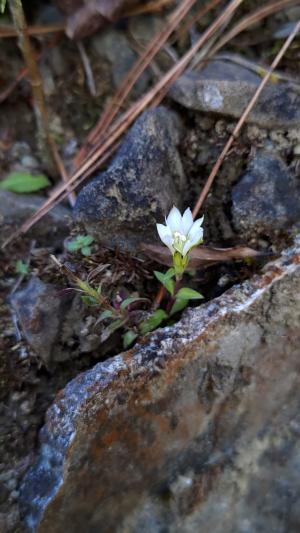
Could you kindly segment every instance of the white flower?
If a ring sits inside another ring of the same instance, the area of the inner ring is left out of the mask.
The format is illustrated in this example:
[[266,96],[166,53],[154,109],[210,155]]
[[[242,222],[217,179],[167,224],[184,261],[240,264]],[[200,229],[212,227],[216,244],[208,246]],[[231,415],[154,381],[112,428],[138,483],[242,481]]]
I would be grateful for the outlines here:
[[166,225],[161,224],[157,224],[157,229],[159,236],[162,241],[170,250],[173,256],[177,250],[183,257],[187,255],[191,248],[201,243],[203,239],[203,228],[201,227],[204,217],[201,218],[194,221],[192,215],[190,208],[186,209],[182,216],[180,212],[174,205],[166,219]]

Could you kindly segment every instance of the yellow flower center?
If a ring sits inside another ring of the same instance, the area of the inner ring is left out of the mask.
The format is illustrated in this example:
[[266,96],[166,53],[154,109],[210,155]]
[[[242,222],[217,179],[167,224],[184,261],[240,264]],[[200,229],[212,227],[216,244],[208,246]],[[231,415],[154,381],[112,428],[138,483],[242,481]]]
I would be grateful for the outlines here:
[[173,246],[176,250],[182,254],[184,245],[187,240],[187,237],[179,232],[177,231],[176,230],[173,234]]

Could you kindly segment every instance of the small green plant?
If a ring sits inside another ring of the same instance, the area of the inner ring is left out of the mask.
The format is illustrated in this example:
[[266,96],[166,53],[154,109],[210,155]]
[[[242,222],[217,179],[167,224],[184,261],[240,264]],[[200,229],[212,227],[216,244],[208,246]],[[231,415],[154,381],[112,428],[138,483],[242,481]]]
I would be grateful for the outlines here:
[[29,272],[29,266],[21,260],[17,260],[16,263],[15,268],[15,272],[20,275],[27,275]]
[[[119,296],[119,300],[115,302],[103,293],[103,288],[101,282],[96,288],[87,280],[82,280],[53,258],[58,265],[65,270],[75,286],[75,290],[79,291],[83,302],[87,305],[94,307],[100,311],[96,324],[103,323],[103,329],[101,333],[101,342],[106,341],[115,331],[122,330],[123,345],[125,349],[129,348],[137,338],[154,330],[185,308],[191,300],[198,300],[204,298],[199,292],[187,287],[181,287],[182,278],[189,261],[189,253],[191,249],[201,243],[203,238],[202,219],[194,221],[190,209],[186,210],[182,217],[177,208],[173,207],[166,221],[166,226],[157,223],[158,233],[163,242],[168,246],[173,258],[173,266],[164,273],[155,270],[154,275],[167,291],[168,298],[165,309],[158,308],[148,312],[143,309],[144,305],[149,302],[148,298],[143,298],[136,294]],[[68,242],[67,247],[69,251],[80,251],[84,255],[91,255],[90,245],[93,241],[93,237],[80,235]]]
[[38,191],[47,187],[50,185],[50,182],[46,176],[40,175],[34,176],[28,173],[22,172],[13,172],[7,176],[4,180],[0,181],[0,188],[5,190],[17,193],[29,193]]
[[82,255],[87,256],[91,255],[91,245],[94,241],[94,238],[90,235],[78,235],[73,239],[68,242],[67,242],[66,246],[68,250],[68,251],[72,252],[76,251],[80,251]]
[[0,13],[3,14],[5,10],[6,4],[6,0],[0,0]]

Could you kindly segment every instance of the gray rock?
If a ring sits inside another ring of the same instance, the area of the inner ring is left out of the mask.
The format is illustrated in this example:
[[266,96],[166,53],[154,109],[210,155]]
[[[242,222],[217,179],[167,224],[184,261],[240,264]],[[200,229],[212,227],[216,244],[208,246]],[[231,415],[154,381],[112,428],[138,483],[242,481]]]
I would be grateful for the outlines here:
[[[11,227],[11,231],[19,226],[38,209],[42,206],[45,201],[44,197],[38,195],[24,194],[16,194],[11,192],[0,190],[0,225]],[[69,234],[69,226],[72,218],[71,211],[66,207],[62,206],[58,206],[53,209],[39,222],[31,228],[28,235],[40,238],[40,243],[45,242],[49,245],[57,242],[61,244],[63,238]]]
[[300,189],[284,162],[277,156],[260,150],[254,157],[245,173],[234,187],[232,193],[232,213],[234,225],[244,238],[250,238],[254,235],[264,234],[273,238],[276,233],[289,230],[293,224],[300,222],[300,203],[299,199]]
[[[145,49],[155,36],[164,29],[167,23],[167,18],[166,13],[154,14],[149,13],[130,18],[128,21],[128,30],[129,34],[139,46],[143,49]],[[172,46],[166,43],[162,50],[157,53],[154,62],[162,69],[168,69],[172,67],[177,57],[176,52]]]
[[21,289],[12,295],[10,302],[17,316],[23,335],[35,353],[39,360],[43,362],[47,368],[52,369],[60,362],[77,358],[83,353],[91,352],[100,346],[101,340],[99,333],[89,334],[85,322],[85,308],[79,296],[72,293],[67,293],[52,285],[43,283],[39,278],[34,277]]
[[117,245],[122,248],[135,249],[140,242],[151,242],[156,236],[155,222],[162,221],[173,204],[180,205],[180,191],[183,187],[183,170],[176,146],[179,142],[180,126],[176,115],[163,108],[158,108],[146,112],[138,119],[127,135],[115,158],[107,171],[98,175],[80,191],[75,207],[75,220],[83,224],[87,233],[92,234],[97,240],[110,247]]
[[16,313],[25,338],[42,362],[48,367],[53,360],[53,349],[57,342],[61,328],[62,319],[66,310],[66,297],[64,300],[59,294],[59,290],[49,284],[45,284],[38,278],[34,276],[25,287],[13,294],[10,301],[13,309]]
[[131,350],[97,365],[68,384],[48,411],[46,424],[41,433],[41,446],[37,462],[28,473],[22,487],[22,507],[29,530],[44,533],[111,532],[146,532],[171,531],[178,532],[213,531],[219,533],[246,532],[299,532],[300,464],[299,442],[300,362],[299,356],[300,334],[300,240],[295,247],[286,251],[280,259],[268,265],[261,275],[232,289],[214,301],[187,311],[177,324],[156,331]]
[[[253,95],[261,79],[247,69],[238,65],[234,65],[228,62],[215,61],[200,73],[189,73],[182,76],[174,83],[170,91],[170,96],[177,102],[189,109],[233,117],[239,119]],[[275,83],[269,82],[261,94],[257,102],[246,121],[254,123],[266,128],[281,127],[285,128],[298,127],[300,118],[300,92],[287,83]]]
[[[137,55],[132,49],[126,35],[122,32],[109,28],[105,33],[94,36],[91,41],[94,49],[99,56],[110,63],[111,67],[111,74],[115,88],[119,87],[126,75],[137,59]],[[140,95],[146,88],[150,78],[148,74],[144,73],[136,84],[133,93],[136,96]]]

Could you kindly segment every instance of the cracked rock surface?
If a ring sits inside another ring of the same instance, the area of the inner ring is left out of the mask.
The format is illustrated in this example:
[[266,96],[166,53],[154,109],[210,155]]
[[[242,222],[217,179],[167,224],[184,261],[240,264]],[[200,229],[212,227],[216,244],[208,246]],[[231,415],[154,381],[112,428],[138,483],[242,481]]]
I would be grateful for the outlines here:
[[188,310],[176,325],[155,331],[131,350],[97,365],[68,384],[48,411],[45,425],[40,434],[40,451],[36,463],[27,474],[22,487],[23,512],[29,529],[40,533],[110,532],[174,532],[212,531],[217,532],[291,532],[299,530],[300,466],[299,440],[300,432],[299,402],[300,336],[300,241],[292,248],[286,250],[279,259],[267,265],[261,275],[231,289],[213,302]]

